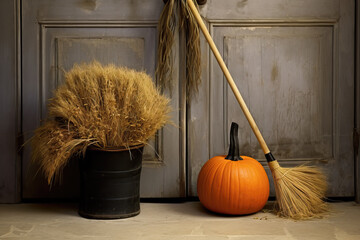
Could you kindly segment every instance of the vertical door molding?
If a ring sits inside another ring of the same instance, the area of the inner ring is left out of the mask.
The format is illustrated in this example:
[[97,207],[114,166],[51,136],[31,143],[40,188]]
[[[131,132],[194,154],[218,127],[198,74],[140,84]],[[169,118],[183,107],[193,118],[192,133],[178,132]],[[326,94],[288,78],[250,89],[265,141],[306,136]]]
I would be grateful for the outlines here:
[[[360,6],[359,1],[356,1],[355,26],[355,41],[356,39],[355,46],[356,51],[355,54],[356,54],[355,59],[355,95],[355,106],[354,110],[356,115],[355,116],[355,130],[358,138],[359,137],[360,119],[360,28]],[[360,162],[359,149],[359,145],[353,147],[358,149],[355,150],[356,155],[355,156],[355,190],[356,194],[355,198],[357,203],[360,203]]]
[[6,0],[0,2],[0,27],[3,33],[0,38],[0,117],[1,121],[0,130],[0,150],[1,154],[0,165],[0,203],[15,203],[21,201],[21,160],[18,151],[20,136],[20,99],[20,62],[20,29],[19,25],[20,21],[20,1]]

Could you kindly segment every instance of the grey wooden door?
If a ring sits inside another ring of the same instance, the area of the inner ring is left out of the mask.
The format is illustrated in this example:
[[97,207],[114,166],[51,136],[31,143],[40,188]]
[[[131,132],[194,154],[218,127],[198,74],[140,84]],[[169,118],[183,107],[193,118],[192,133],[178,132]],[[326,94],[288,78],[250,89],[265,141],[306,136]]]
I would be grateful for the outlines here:
[[[104,64],[111,63],[145,71],[154,78],[157,42],[157,22],[163,6],[162,1],[156,0],[143,1],[137,0],[108,1],[92,0],[23,0],[22,5],[22,72],[23,80],[22,107],[23,130],[28,139],[46,116],[46,105],[54,90],[64,79],[63,71],[69,70],[75,63],[96,60]],[[141,180],[141,197],[180,197],[185,195],[184,163],[183,146],[180,139],[182,128],[166,126],[150,144],[145,148],[143,169]],[[77,197],[79,185],[78,176],[78,165],[76,161],[70,162],[69,166],[64,169],[64,175],[62,184],[49,189],[42,176],[30,163],[30,147],[26,146],[24,150],[23,163],[23,198],[27,199],[36,198],[70,198]],[[179,110],[182,99],[179,93],[180,85],[178,79],[179,71],[175,63],[174,78],[175,86],[171,103],[173,108],[172,119],[175,124],[179,126],[183,111]],[[178,46],[178,41],[174,49]]]
[[[206,5],[201,7],[201,14],[204,18],[217,46],[272,152],[282,166],[291,167],[305,163],[318,165],[323,168],[328,176],[329,187],[328,196],[354,196],[354,156],[352,142],[354,119],[354,1],[350,0],[250,0],[232,0],[224,1],[208,0]],[[259,160],[266,168],[272,185],[272,179],[261,149],[238,105],[203,37],[202,43],[203,61],[203,80],[198,98],[191,103],[188,120],[189,195],[195,196],[197,176],[203,164],[213,156],[227,153],[229,128],[232,121],[239,122],[240,145],[242,154],[251,156]]]

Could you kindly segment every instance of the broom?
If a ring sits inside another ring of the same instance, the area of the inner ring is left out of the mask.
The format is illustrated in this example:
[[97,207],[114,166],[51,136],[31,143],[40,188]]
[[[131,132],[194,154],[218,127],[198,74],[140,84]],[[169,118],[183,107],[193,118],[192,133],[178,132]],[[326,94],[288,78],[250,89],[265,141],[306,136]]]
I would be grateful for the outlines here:
[[321,217],[327,210],[327,204],[322,200],[324,199],[327,186],[326,179],[322,172],[317,168],[313,166],[300,166],[292,168],[284,168],[279,165],[278,161],[274,158],[260,132],[240,93],[225,64],[198,11],[192,0],[187,0],[186,2],[194,16],[219,64],[230,86],[260,145],[264,153],[273,176],[276,193],[276,197],[277,201],[276,208],[279,216],[292,218],[295,219],[305,219],[317,217]]

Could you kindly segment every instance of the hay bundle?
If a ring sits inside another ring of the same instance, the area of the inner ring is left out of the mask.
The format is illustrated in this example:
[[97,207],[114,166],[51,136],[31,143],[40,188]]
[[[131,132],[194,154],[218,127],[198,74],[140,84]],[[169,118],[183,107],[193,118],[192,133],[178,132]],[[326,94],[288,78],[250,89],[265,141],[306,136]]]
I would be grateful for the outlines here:
[[[158,27],[159,31],[158,44],[157,61],[156,78],[160,85],[165,89],[169,89],[171,93],[173,86],[172,77],[173,71],[173,63],[172,49],[175,39],[174,37],[175,31],[183,29],[185,35],[186,45],[186,84],[187,100],[190,101],[192,97],[196,96],[201,80],[201,60],[200,37],[200,31],[193,14],[192,13],[187,6],[186,0],[167,0],[159,20],[159,25]],[[198,9],[197,1],[193,1],[193,2]],[[179,18],[176,17],[177,12],[179,12]]]
[[103,149],[120,149],[145,143],[163,126],[169,122],[169,99],[161,95],[154,85],[151,78],[145,73],[125,68],[119,68],[112,65],[104,66],[95,62],[90,64],[75,65],[65,76],[66,80],[64,84],[57,89],[54,96],[49,103],[49,117],[43,125],[36,130],[32,139],[33,153],[33,160],[39,164],[47,179],[50,184],[54,176],[57,177],[71,156],[85,151],[87,147],[91,146]]

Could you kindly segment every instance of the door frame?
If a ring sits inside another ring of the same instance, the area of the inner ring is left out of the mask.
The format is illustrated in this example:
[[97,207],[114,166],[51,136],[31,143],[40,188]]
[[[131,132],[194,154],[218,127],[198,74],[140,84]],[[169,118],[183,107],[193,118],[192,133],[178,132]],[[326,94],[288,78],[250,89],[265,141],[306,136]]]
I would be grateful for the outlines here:
[[0,94],[2,104],[0,114],[1,123],[0,128],[1,137],[0,140],[0,150],[1,154],[0,165],[0,203],[17,203],[21,201],[21,152],[19,148],[22,144],[21,125],[21,29],[20,14],[21,0],[4,0],[0,2],[0,17],[1,15],[0,27],[4,32],[0,39],[0,50],[2,53],[0,56]]
[[[355,92],[355,105],[354,109],[355,113],[354,126],[354,137],[359,138],[360,118],[360,5],[359,1],[355,0],[355,76],[354,80]],[[359,145],[354,145],[355,154],[358,154],[354,156],[355,166],[355,199],[357,203],[360,203],[360,162],[359,149]]]

